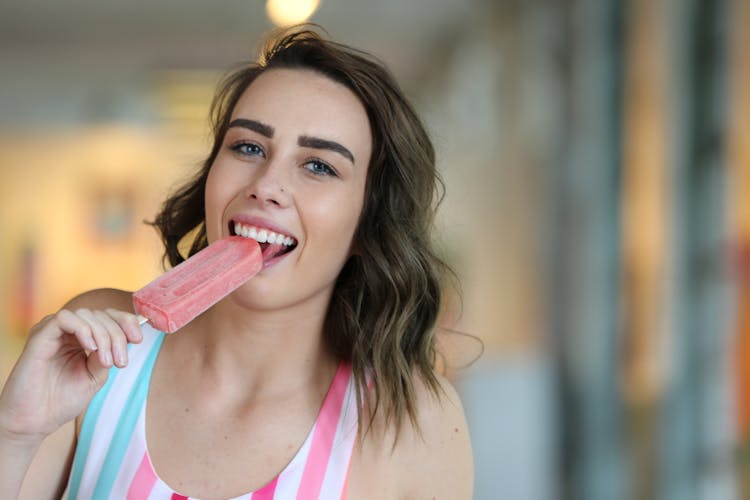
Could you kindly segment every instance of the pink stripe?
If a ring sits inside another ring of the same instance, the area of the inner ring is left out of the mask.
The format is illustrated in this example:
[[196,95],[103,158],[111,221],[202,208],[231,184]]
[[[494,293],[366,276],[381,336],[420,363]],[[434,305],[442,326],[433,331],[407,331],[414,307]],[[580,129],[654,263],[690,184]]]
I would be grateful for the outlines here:
[[349,470],[347,467],[347,472],[345,477],[343,486],[340,500],[346,500],[347,496],[348,482],[349,474]]
[[274,480],[259,490],[255,491],[251,496],[250,500],[273,500],[278,479],[278,475]]
[[147,453],[144,453],[144,455],[129,488],[127,495],[127,500],[140,500],[148,497],[152,490],[157,478],[150,464]]
[[339,366],[331,386],[323,404],[320,415],[317,422],[310,449],[306,462],[297,496],[297,500],[306,500],[318,498],[328,464],[349,379],[350,368],[343,361]]
[[171,496],[171,500],[186,500],[189,498],[186,496],[184,496],[177,493],[173,493]]

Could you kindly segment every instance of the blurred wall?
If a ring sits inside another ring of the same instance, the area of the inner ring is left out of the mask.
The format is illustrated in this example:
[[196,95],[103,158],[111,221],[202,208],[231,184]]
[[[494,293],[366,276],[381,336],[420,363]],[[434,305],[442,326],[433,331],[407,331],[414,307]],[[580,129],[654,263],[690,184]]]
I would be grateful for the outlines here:
[[[476,499],[735,499],[749,494],[750,392],[750,285],[750,158],[746,131],[750,10],[743,1],[491,0],[325,1],[313,18],[340,40],[370,50],[387,62],[424,117],[435,143],[447,191],[438,219],[438,243],[462,283],[462,299],[452,297],[444,319],[458,333],[442,332],[439,336],[469,419],[476,464]],[[206,110],[220,73],[251,55],[261,34],[271,27],[260,4],[166,0],[155,4],[139,0],[105,7],[86,1],[64,4],[10,0],[0,5],[0,289],[0,380],[11,367],[30,325],[84,289],[107,286],[135,289],[161,271],[161,248],[155,232],[141,221],[151,218],[170,189],[198,166],[207,150]]]

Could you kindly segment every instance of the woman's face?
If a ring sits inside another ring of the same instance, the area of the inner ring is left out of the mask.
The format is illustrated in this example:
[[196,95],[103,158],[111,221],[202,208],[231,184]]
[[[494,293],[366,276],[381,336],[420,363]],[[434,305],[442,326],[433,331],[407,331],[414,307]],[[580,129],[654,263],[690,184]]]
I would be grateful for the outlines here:
[[326,308],[337,276],[351,252],[352,241],[363,205],[367,170],[371,152],[371,130],[364,106],[348,88],[318,73],[309,70],[273,69],[262,73],[244,92],[233,111],[224,141],[209,173],[206,188],[206,229],[209,242],[237,233],[263,242],[264,260],[264,269],[239,290],[242,301],[259,307],[272,308],[312,300]]

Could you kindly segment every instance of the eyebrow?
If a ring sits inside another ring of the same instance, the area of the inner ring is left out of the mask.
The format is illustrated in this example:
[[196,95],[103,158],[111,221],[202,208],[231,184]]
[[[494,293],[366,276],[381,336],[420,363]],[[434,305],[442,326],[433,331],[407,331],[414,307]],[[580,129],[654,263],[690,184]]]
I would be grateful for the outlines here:
[[337,152],[354,163],[355,161],[353,154],[344,146],[334,141],[313,137],[303,135],[298,138],[298,146],[307,147],[318,149],[325,149]]
[[[303,135],[298,137],[298,145],[302,147],[308,147],[316,149],[325,149],[339,153],[353,163],[355,163],[354,157],[350,150],[339,143],[334,141],[310,136]],[[238,118],[231,121],[228,128],[239,127],[254,131],[266,137],[271,138],[273,137],[275,130],[273,126],[252,119],[242,118]]]
[[269,138],[273,137],[275,129],[271,126],[255,120],[242,118],[238,118],[229,123],[228,128],[239,127],[245,128],[258,133]]

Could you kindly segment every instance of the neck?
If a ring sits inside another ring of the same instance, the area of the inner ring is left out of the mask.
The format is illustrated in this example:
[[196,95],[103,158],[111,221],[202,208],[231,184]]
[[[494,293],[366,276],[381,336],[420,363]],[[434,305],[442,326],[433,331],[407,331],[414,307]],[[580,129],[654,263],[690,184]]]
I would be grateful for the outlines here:
[[[249,310],[238,304],[230,296],[217,304],[176,334],[168,336],[165,342],[182,364],[197,366],[203,380],[225,387],[236,387],[241,394],[246,395],[250,392],[284,392],[309,383],[317,384],[331,375],[338,363],[326,345],[323,336],[323,327],[326,309],[312,304],[302,304],[280,310]],[[224,385],[223,381],[235,381]]]

